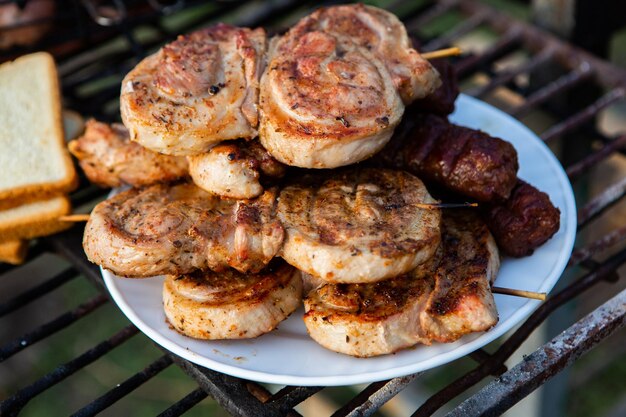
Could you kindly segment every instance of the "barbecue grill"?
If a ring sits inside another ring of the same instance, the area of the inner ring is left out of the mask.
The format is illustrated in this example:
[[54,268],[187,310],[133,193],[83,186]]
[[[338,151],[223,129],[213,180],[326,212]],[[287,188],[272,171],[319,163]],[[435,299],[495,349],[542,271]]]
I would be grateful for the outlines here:
[[[597,117],[610,106],[623,102],[626,96],[626,71],[565,42],[543,30],[510,17],[481,2],[470,0],[417,1],[380,3],[402,19],[426,52],[459,43],[479,32],[490,32],[494,39],[477,49],[466,48],[466,54],[453,60],[465,93],[492,102],[521,121],[539,111],[546,116],[538,135],[556,151],[578,195],[578,242],[559,286],[523,324],[500,341],[468,355],[473,362],[470,369],[429,397],[414,411],[414,416],[429,416],[446,406],[450,416],[500,415],[622,327],[626,320],[626,290],[619,291],[619,269],[626,261],[626,223],[617,210],[626,199],[626,176],[609,183],[595,181],[590,174],[610,158],[624,159],[626,128],[621,135],[608,134],[597,128]],[[57,58],[66,107],[103,121],[119,120],[118,94],[122,77],[142,58],[176,35],[222,20],[244,26],[263,26],[277,34],[320,3],[297,0],[250,1],[134,0],[58,0],[55,14],[28,24],[50,26],[48,33],[32,46],[19,46],[0,52],[0,62],[33,50],[49,49]],[[19,370],[16,362],[43,339],[61,338],[66,327],[79,324],[85,329],[104,324],[92,314],[110,303],[99,269],[87,261],[81,247],[82,227],[78,225],[66,232],[37,240],[30,248],[27,265],[18,267],[0,264],[0,285],[4,288],[15,286],[19,271],[32,271],[36,263],[54,256],[63,260],[61,271],[39,270],[19,292],[3,289],[0,298],[0,364]],[[310,397],[323,394],[324,387],[270,387],[205,369],[165,351],[156,360],[137,358],[139,371],[125,376],[95,398],[84,397],[75,415],[86,416],[105,411],[172,365],[178,367],[198,386],[161,411],[163,416],[181,415],[209,396],[230,414],[241,416],[299,415],[293,408]],[[131,323],[69,357],[59,358],[55,366],[41,370],[39,379],[21,381],[17,387],[0,387],[0,415],[19,415],[24,407],[48,389],[62,390],[67,378],[108,355],[115,355],[114,348],[126,343],[151,344]],[[563,322],[550,334],[551,340],[508,369],[505,364],[534,330],[564,304],[589,294],[603,282],[613,283],[616,290],[595,303],[593,311],[577,322]],[[370,415],[422,375],[416,374],[370,384],[350,398],[343,398],[335,416]],[[86,278],[97,291],[78,291],[72,308],[55,316],[40,315],[38,322],[17,326],[20,309],[59,303],[55,290]],[[79,189],[70,196],[77,211],[87,211],[108,192],[89,184],[83,176]],[[609,233],[593,236],[589,228],[612,219],[615,226]],[[445,31],[436,30],[445,20],[454,27]],[[0,31],[15,29],[1,26]]]

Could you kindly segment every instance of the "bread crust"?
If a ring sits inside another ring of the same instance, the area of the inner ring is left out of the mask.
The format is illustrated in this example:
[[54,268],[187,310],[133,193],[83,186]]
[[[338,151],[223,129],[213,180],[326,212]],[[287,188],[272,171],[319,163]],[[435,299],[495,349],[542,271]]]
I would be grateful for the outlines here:
[[27,256],[28,242],[27,240],[15,239],[17,240],[10,240],[0,243],[0,262],[11,263],[9,264],[17,265],[22,264]]
[[[72,223],[60,221],[58,217],[71,213],[71,204],[67,196],[60,196],[50,200],[58,200],[58,207],[45,213],[39,211],[27,214],[13,221],[4,221],[0,220],[0,241],[19,239],[27,239],[49,235],[67,229],[72,226]],[[22,207],[10,209],[11,210],[22,210]],[[29,204],[39,204],[37,202]]]

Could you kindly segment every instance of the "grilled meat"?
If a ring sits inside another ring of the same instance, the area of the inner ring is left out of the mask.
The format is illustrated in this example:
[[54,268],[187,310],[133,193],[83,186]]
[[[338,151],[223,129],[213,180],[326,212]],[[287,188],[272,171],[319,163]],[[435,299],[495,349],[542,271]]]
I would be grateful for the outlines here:
[[269,155],[257,140],[249,141],[238,140],[221,143],[211,149],[206,153],[188,157],[190,174],[195,184],[206,191],[225,197],[242,199],[255,197],[263,193],[263,187],[260,182],[260,176],[279,178],[285,174],[286,167]]
[[257,136],[258,116],[258,85],[262,67],[266,41],[263,29],[252,30],[221,24],[183,36],[141,61],[123,80],[120,101],[122,119],[130,132],[131,138],[146,147],[158,152],[174,155],[191,155],[204,152],[220,141],[241,138],[250,139]]
[[260,104],[260,140],[264,147],[278,160],[289,165],[310,168],[332,168],[351,164],[367,158],[380,150],[390,138],[403,113],[404,103],[427,95],[437,87],[439,82],[437,73],[410,45],[405,29],[395,16],[379,9],[361,5],[322,8],[302,19],[283,36],[270,42],[268,65],[261,81]]
[[171,182],[187,176],[187,163],[184,157],[164,155],[151,151],[134,142],[130,141],[127,129],[122,124],[114,124],[110,125],[93,120],[89,120],[86,124],[86,130],[82,136],[68,144],[69,150],[79,161],[81,167],[91,182],[103,187],[119,187],[125,185],[140,187],[163,182]]
[[452,342],[469,333],[488,330],[496,324],[498,317],[490,287],[499,269],[499,257],[497,248],[486,226],[475,213],[467,211],[449,211],[443,215],[441,248],[431,261],[429,268],[422,268],[391,279],[371,284],[326,284],[309,293],[305,298],[305,324],[311,337],[323,346],[334,351],[360,357],[367,357],[391,353],[418,343],[429,344],[433,342]]
[[278,205],[277,214],[285,229],[286,237],[280,254],[287,262],[301,270],[331,282],[357,283],[374,282],[410,271],[429,260],[435,251],[440,239],[440,210],[415,208],[414,204],[435,202],[419,179],[407,173],[400,171],[365,169],[361,170],[352,169],[328,175],[312,176],[293,185],[288,186],[281,191]]
[[429,61],[434,68],[438,71],[441,81],[441,85],[432,93],[421,99],[415,101],[407,110],[411,115],[416,111],[435,114],[442,116],[446,116],[452,113],[455,108],[455,102],[460,92],[456,73],[453,67],[447,58],[434,59]]
[[498,315],[490,286],[496,279],[500,266],[500,258],[497,245],[487,226],[477,213],[470,210],[449,210],[444,213],[442,225],[442,241],[443,253],[435,277],[434,287],[420,320],[423,331],[428,339],[439,342],[452,342],[469,333],[488,330],[498,322]]
[[223,200],[211,195],[191,184],[180,184],[172,186],[158,185],[139,190],[133,189],[118,194],[99,204],[93,210],[86,226],[83,242],[84,250],[91,261],[121,276],[132,277],[148,277],[164,274],[177,275],[190,273],[198,269],[222,270],[231,267],[241,272],[258,272],[276,255],[283,241],[283,229],[274,215],[276,191],[270,189],[254,200]]
[[516,176],[518,168],[517,152],[511,144],[501,139],[490,136],[484,132],[449,123],[445,118],[430,114],[415,114],[410,118],[405,118],[396,135],[383,151],[376,158],[376,163],[398,169],[405,169],[425,180],[432,181],[462,195],[484,202],[501,202],[507,199],[517,180]]
[[548,195],[522,180],[518,179],[517,183],[508,199],[502,204],[488,205],[485,214],[485,218],[502,252],[510,256],[517,257],[530,256],[535,249],[543,244],[557,232],[560,226],[560,210],[553,205]]
[[302,285],[298,270],[284,263],[276,263],[255,274],[244,274],[229,269],[222,272],[198,271],[185,275],[178,276],[172,275],[166,277],[163,290],[163,301],[165,313],[169,322],[176,330],[184,335],[200,339],[232,339],[253,338],[273,330],[279,323],[285,319],[299,306],[301,301]]

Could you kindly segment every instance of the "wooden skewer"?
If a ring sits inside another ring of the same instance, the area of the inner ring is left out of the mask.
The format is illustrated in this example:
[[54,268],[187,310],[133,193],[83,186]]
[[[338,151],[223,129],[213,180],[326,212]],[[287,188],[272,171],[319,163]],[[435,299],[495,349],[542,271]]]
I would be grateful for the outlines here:
[[414,203],[416,204],[411,204],[411,206],[424,209],[452,208],[459,208],[476,207],[479,205],[476,203]]
[[545,301],[547,297],[547,293],[543,293],[521,290],[500,287],[496,287],[492,287],[492,292],[495,293],[515,296],[520,297],[540,300]]
[[71,222],[85,222],[89,220],[90,215],[88,214],[72,214],[68,215],[60,216],[59,219],[60,221]]
[[460,55],[462,52],[461,48],[456,47],[447,48],[430,52],[420,53],[423,58],[428,60],[440,58]]

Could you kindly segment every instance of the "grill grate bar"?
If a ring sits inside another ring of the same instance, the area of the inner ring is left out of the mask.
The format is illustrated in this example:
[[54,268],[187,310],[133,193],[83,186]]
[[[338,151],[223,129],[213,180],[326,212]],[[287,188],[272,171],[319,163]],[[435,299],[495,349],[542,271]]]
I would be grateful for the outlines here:
[[107,190],[94,186],[90,186],[90,187],[83,189],[76,193],[72,193],[71,199],[73,206],[79,206],[87,203],[92,202],[97,199],[104,197],[108,194],[109,190]]
[[78,276],[78,271],[73,267],[69,267],[50,279],[36,286],[1,304],[0,305],[0,317],[1,317],[35,300],[62,285],[72,279]]
[[0,363],[29,346],[50,335],[68,326],[96,309],[108,301],[108,298],[101,293],[76,308],[63,314],[52,320],[42,325],[36,329],[13,340],[0,347]]
[[137,373],[128,379],[89,404],[76,412],[71,416],[76,417],[93,416],[116,402],[123,397],[134,390],[147,381],[172,364],[171,358],[167,355],[163,355],[143,370]]
[[300,403],[323,389],[323,387],[314,387],[287,386],[283,388],[271,397],[270,401],[277,404],[279,410],[283,412],[287,412]]
[[496,60],[516,49],[520,44],[520,31],[513,29],[504,33],[497,42],[492,45],[485,51],[480,54],[474,54],[467,57],[454,64],[456,70],[459,78],[462,78],[470,72],[474,71],[481,66]]
[[427,43],[420,49],[425,52],[431,51],[443,48],[452,43],[455,39],[459,38],[475,29],[485,21],[486,17],[484,13],[478,13],[465,20],[455,28],[446,33],[446,34],[432,40]]
[[569,260],[568,267],[576,266],[590,259],[595,254],[605,250],[626,239],[626,225],[616,230],[612,231],[608,234],[593,242],[584,248],[574,250]]
[[528,96],[525,100],[523,104],[513,109],[509,114],[519,118],[525,115],[531,110],[539,105],[544,103],[551,98],[562,93],[587,80],[594,74],[589,65],[583,65],[562,76]]
[[473,370],[460,377],[429,398],[426,402],[419,407],[413,415],[415,417],[423,417],[430,416],[446,403],[480,381],[493,372],[495,368],[506,361],[538,326],[555,310],[563,304],[580,294],[587,289],[611,276],[617,268],[626,262],[626,248],[605,261],[596,269],[580,278],[555,295],[551,297],[538,308],[498,349],[493,356],[493,360],[482,364]]
[[500,415],[560,371],[571,364],[577,358],[589,350],[609,335],[621,328],[626,322],[626,289],[616,296],[538,349],[509,371],[482,389],[478,393],[467,399],[451,412],[445,416],[450,417],[458,417],[472,415]]
[[486,84],[482,86],[478,86],[464,91],[464,93],[479,98],[483,97],[494,89],[514,80],[514,78],[522,74],[528,73],[529,74],[549,61],[553,53],[552,48],[546,47],[537,54],[533,56],[526,62],[510,70],[508,70],[494,77]]
[[[468,355],[474,360],[480,364],[492,359],[492,355],[488,353],[483,349],[478,349]],[[503,364],[496,369],[491,375],[498,376],[508,371],[508,369],[506,365]]]
[[197,388],[182,399],[174,404],[166,410],[158,415],[158,417],[174,417],[179,416],[183,414],[197,404],[206,398],[209,395],[200,388]]
[[613,185],[607,188],[599,195],[594,198],[581,209],[579,210],[578,217],[578,228],[581,229],[590,223],[589,222],[597,217],[602,213],[620,200],[626,194],[626,176]]
[[622,87],[611,91],[601,97],[593,103],[577,113],[560,123],[551,127],[540,135],[540,138],[546,142],[562,136],[571,131],[590,121],[603,109],[611,105],[624,98],[626,93]]
[[[43,254],[46,250],[45,246],[41,244],[41,241],[37,241],[35,245],[30,246],[28,249],[27,259],[28,261],[33,260]],[[6,263],[0,263],[0,275],[2,275],[18,268],[20,265],[14,265]]]
[[76,225],[69,230],[59,234],[45,238],[51,247],[61,256],[70,262],[99,289],[104,290],[103,280],[98,266],[89,262],[82,248],[82,240],[84,225]]
[[367,416],[372,414],[379,408],[402,390],[423,373],[419,372],[418,373],[396,378],[390,380],[377,382],[371,384],[363,390],[350,401],[332,415],[332,417],[348,417]]
[[103,342],[88,350],[74,359],[59,366],[51,372],[45,375],[30,385],[19,390],[16,394],[0,403],[0,415],[7,416],[17,415],[22,408],[34,397],[59,382],[63,380],[107,353],[127,340],[138,332],[137,328],[133,325],[129,325]]
[[214,371],[210,369],[197,366],[174,355],[170,354],[176,364],[185,372],[196,380],[202,389],[210,395],[222,407],[229,413],[235,416],[253,416],[261,414],[265,417],[282,416],[286,413],[280,413],[271,403],[262,408],[259,407],[263,404],[247,389],[247,381]]
[[626,147],[626,134],[616,139],[610,141],[599,150],[591,154],[583,159],[568,167],[566,170],[568,177],[572,180],[577,177],[586,172],[587,170],[621,149]]
[[435,2],[429,9],[417,17],[408,21],[404,22],[408,32],[412,32],[419,31],[421,27],[425,25],[449,11],[451,10],[454,5],[450,3],[444,2]]

